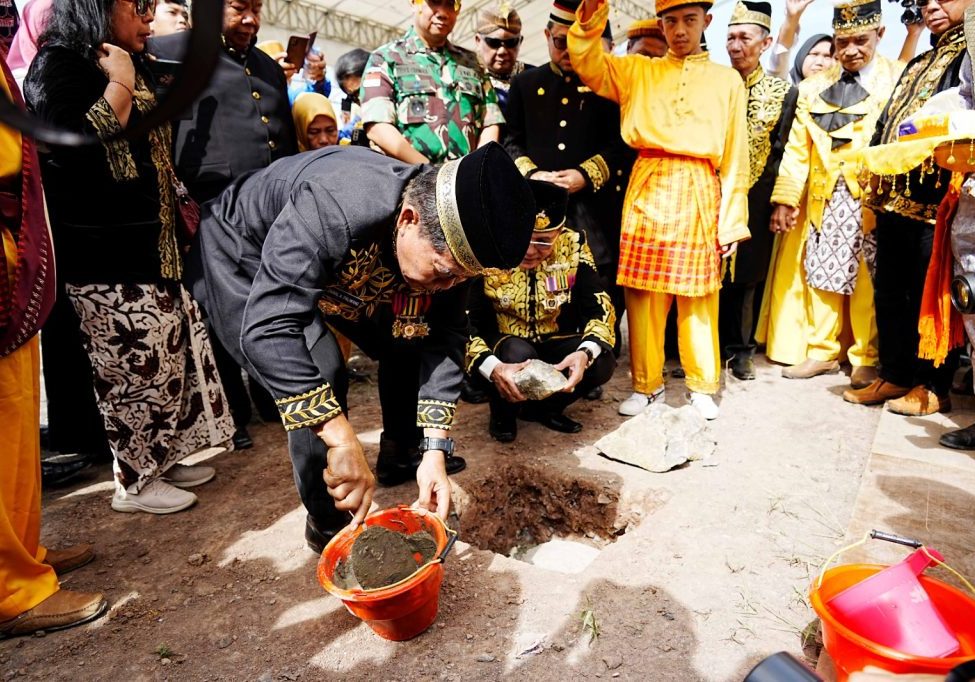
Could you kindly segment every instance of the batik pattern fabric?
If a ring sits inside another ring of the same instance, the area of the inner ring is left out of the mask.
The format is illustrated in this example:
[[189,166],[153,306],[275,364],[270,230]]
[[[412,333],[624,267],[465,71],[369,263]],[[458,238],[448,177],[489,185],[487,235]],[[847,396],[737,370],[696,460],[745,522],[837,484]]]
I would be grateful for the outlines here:
[[825,209],[820,230],[810,224],[804,261],[808,285],[814,289],[846,295],[852,295],[856,284],[861,256],[865,261],[872,276],[876,255],[876,243],[873,235],[864,235],[862,228],[862,212],[860,200],[853,197],[842,177],[838,182],[831,198]]
[[180,460],[204,448],[226,446],[235,431],[199,308],[180,283],[154,284],[92,284],[66,287],[68,297],[81,321],[82,336],[93,367],[96,396],[115,459],[116,483],[137,492]]

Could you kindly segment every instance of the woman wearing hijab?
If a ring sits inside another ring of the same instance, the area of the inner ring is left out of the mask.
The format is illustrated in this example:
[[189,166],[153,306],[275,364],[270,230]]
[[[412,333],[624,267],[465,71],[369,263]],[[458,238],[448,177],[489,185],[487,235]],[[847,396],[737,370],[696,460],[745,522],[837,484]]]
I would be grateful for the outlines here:
[[337,119],[332,104],[328,98],[320,94],[307,92],[299,95],[295,101],[292,112],[297,134],[299,151],[304,152],[338,144],[339,134]]
[[172,177],[171,132],[167,124],[131,140],[121,136],[155,106],[153,84],[142,57],[153,16],[153,0],[57,0],[25,82],[28,103],[39,118],[60,127],[99,138],[99,143],[77,147],[52,146],[41,160],[60,279],[64,282],[67,298],[81,320],[81,332],[93,369],[97,400],[114,457],[116,488],[111,508],[124,512],[174,513],[195,504],[197,497],[187,489],[213,479],[213,468],[177,464],[180,460],[199,450],[229,443],[234,430],[199,309],[181,284],[182,254],[177,238],[177,205]]
[[797,85],[803,80],[814,74],[829,68],[834,62],[833,54],[834,50],[832,37],[825,34],[817,34],[808,39],[796,54],[793,67],[789,73],[792,82]]

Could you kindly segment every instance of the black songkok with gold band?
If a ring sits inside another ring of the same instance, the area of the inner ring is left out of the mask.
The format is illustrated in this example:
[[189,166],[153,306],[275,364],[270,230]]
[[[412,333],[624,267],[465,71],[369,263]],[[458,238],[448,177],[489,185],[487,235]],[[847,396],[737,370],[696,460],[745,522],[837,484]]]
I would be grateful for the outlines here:
[[882,22],[882,9],[881,0],[850,0],[837,5],[834,9],[833,28],[835,37],[847,37],[863,33],[870,30],[880,29]]
[[731,18],[729,22],[729,26],[748,24],[752,24],[757,25],[771,32],[772,7],[770,2],[752,2],[745,0],[739,0],[734,9]]
[[445,163],[438,172],[436,183],[436,207],[449,252],[470,276],[477,275],[488,269],[511,269],[518,266],[526,254],[534,227],[537,212],[532,190],[509,156],[499,144],[491,142],[462,158]]

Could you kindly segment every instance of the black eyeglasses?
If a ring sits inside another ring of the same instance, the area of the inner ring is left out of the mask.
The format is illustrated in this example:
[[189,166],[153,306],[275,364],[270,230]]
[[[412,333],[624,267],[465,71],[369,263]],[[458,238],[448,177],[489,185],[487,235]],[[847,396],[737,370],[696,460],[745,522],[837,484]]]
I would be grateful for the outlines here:
[[146,16],[154,8],[155,0],[129,0],[134,4],[136,13],[140,16]]
[[482,39],[488,47],[494,50],[500,49],[502,46],[510,50],[512,50],[520,46],[523,40],[522,36],[504,39],[482,36]]
[[559,50],[563,51],[567,49],[567,37],[553,36],[552,35],[550,39],[554,47]]

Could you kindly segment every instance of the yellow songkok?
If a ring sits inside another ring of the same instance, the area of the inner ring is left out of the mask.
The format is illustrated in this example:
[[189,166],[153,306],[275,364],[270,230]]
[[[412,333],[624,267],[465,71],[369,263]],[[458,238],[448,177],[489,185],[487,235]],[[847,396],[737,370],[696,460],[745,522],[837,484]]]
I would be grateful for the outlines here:
[[712,0],[656,0],[655,10],[657,15],[660,16],[665,12],[682,6],[696,4],[709,6],[709,8],[714,4]]
[[632,23],[627,30],[627,39],[633,39],[646,36],[658,36],[662,35],[662,31],[658,17],[651,17],[651,18],[640,20]]

